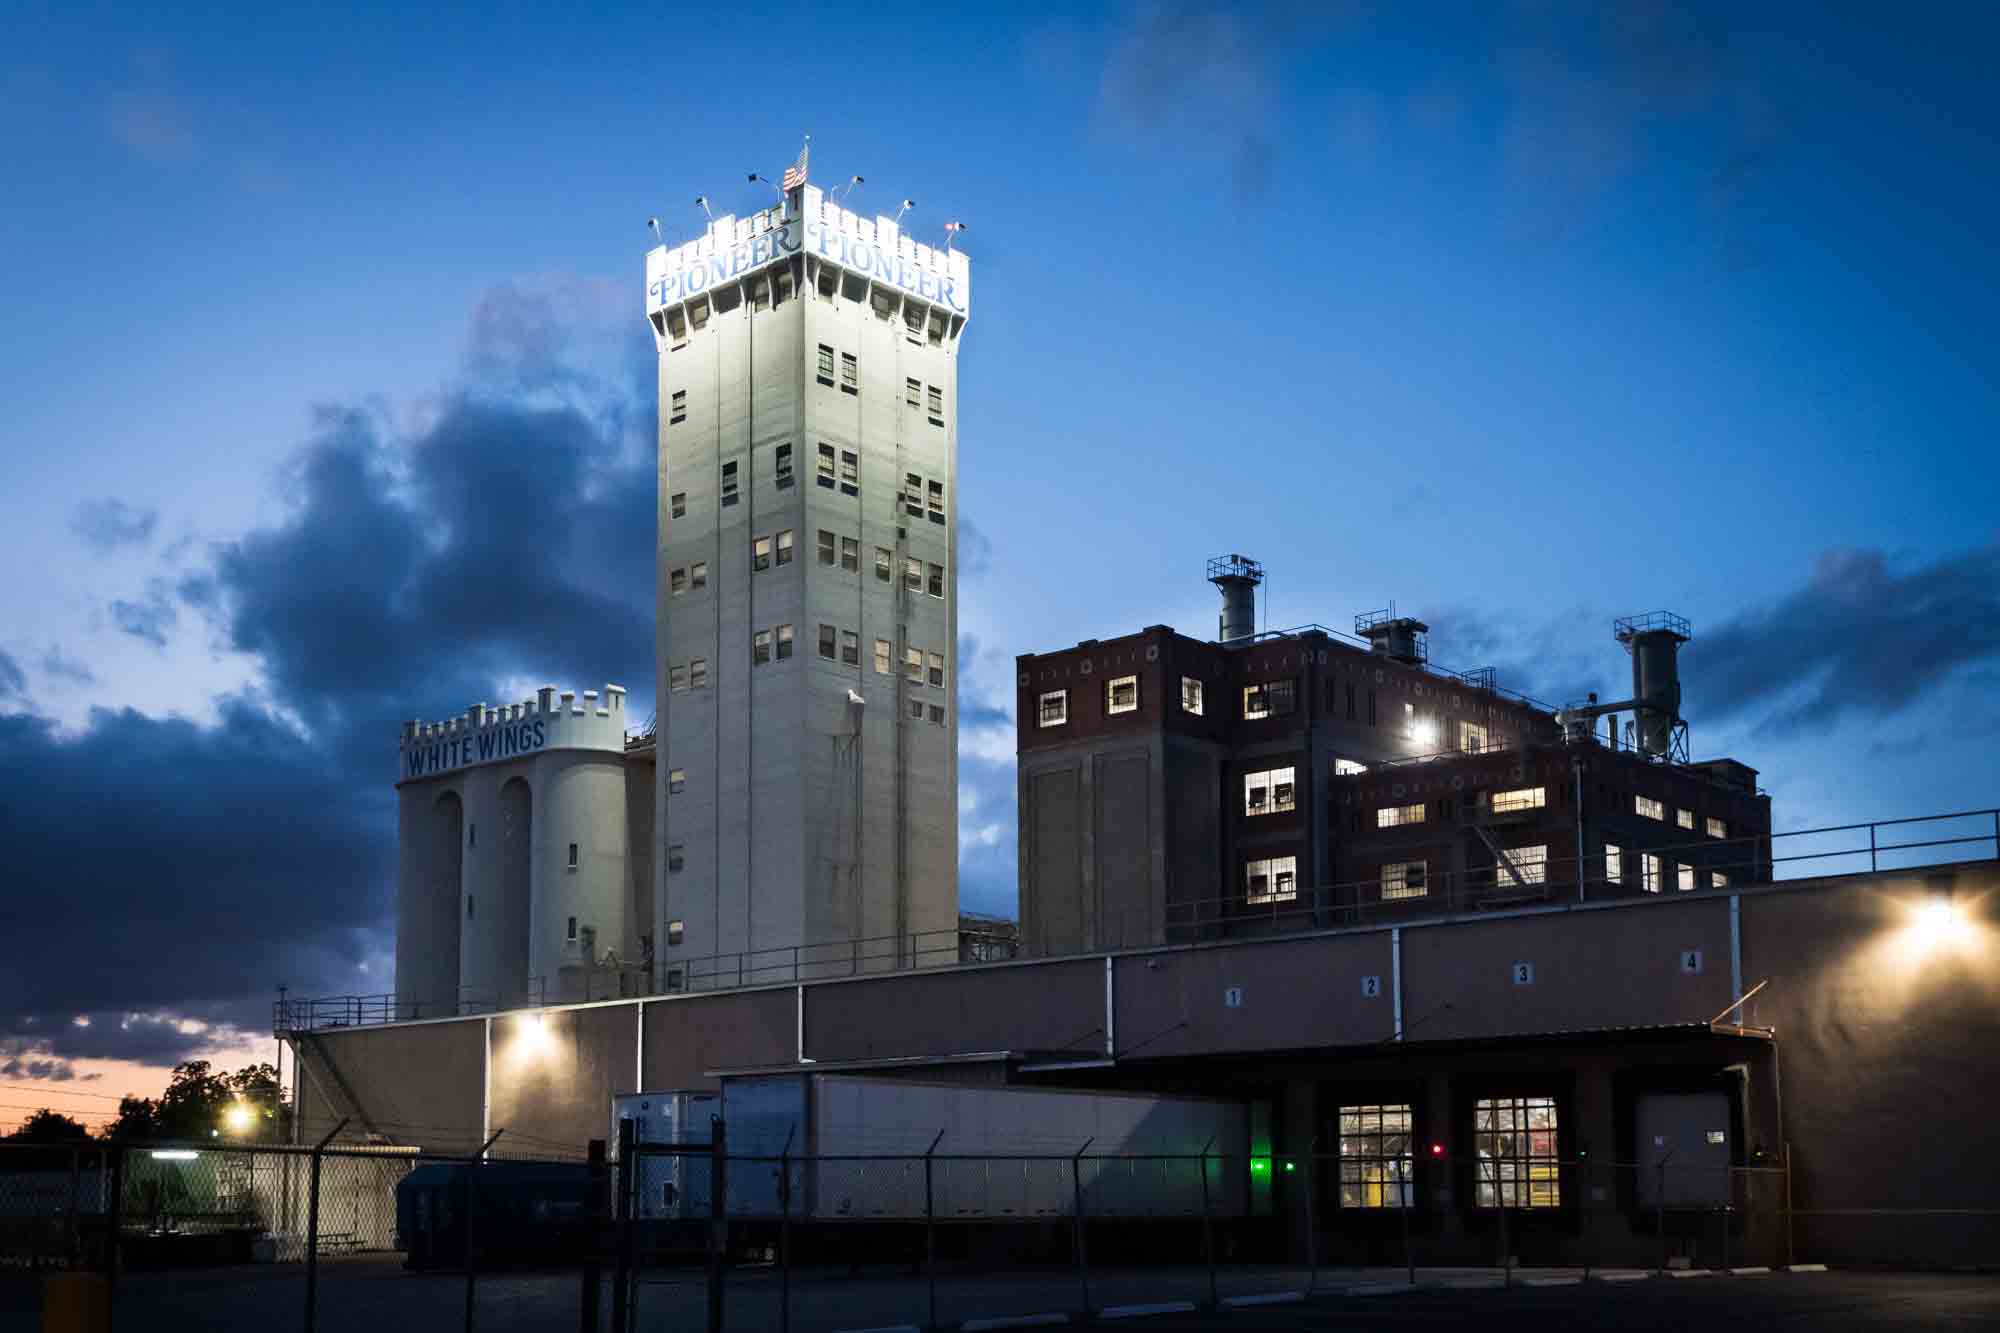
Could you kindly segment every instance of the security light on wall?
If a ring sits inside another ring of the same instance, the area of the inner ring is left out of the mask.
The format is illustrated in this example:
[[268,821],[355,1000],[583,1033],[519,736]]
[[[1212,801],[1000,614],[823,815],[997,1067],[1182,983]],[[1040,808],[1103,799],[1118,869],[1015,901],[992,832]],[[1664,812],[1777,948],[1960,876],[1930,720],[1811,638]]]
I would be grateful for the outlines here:
[[713,215],[710,207],[708,198],[704,195],[696,197],[694,203],[698,206],[702,208],[705,214],[712,223]]
[[902,201],[894,220],[900,222],[901,217],[910,209],[916,206],[916,201],[907,198]]
[[664,241],[659,222],[658,217],[648,217],[647,224],[655,234],[656,240],[659,244],[664,245]]

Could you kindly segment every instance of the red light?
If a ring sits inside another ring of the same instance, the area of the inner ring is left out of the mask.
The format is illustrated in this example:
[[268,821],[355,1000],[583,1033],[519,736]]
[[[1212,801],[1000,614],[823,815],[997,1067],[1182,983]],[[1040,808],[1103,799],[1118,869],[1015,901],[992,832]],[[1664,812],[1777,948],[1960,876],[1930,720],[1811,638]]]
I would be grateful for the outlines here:
[[1442,1144],[1434,1143],[1431,1148],[1432,1156],[1442,1156],[1444,1153],[1444,1148]]

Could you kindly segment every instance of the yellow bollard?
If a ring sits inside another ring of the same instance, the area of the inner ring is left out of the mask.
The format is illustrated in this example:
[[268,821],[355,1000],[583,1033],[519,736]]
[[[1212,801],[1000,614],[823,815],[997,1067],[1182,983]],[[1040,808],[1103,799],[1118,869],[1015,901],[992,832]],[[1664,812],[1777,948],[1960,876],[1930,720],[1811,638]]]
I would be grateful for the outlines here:
[[44,1280],[41,1333],[108,1333],[110,1326],[110,1290],[108,1281],[103,1275],[85,1272],[61,1272],[48,1275]]

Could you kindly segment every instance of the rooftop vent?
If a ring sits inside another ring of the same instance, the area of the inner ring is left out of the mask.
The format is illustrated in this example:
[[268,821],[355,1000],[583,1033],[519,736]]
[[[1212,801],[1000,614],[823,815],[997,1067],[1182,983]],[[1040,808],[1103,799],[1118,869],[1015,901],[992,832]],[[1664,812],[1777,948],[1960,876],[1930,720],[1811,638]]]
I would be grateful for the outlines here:
[[1225,642],[1252,637],[1255,633],[1255,609],[1256,591],[1264,579],[1263,567],[1257,562],[1239,554],[1211,558],[1207,563],[1207,579],[1216,586],[1223,599],[1223,608],[1219,616],[1218,641]]
[[1369,641],[1373,652],[1410,665],[1424,665],[1428,659],[1427,624],[1410,617],[1399,616],[1393,604],[1387,609],[1356,615],[1354,634]]

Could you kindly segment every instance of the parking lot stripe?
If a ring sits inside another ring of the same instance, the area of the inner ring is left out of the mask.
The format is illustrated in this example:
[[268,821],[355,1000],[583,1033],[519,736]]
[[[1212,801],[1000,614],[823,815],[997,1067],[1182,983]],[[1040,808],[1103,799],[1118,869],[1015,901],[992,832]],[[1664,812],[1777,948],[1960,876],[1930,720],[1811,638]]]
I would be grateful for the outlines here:
[[1592,1275],[1592,1281],[1604,1283],[1627,1283],[1651,1280],[1654,1275],[1649,1271],[1616,1270],[1599,1272]]
[[1672,1269],[1667,1271],[1667,1276],[1676,1279],[1701,1278],[1713,1275],[1712,1271],[1704,1269]]
[[1814,1263],[1812,1264],[1795,1264],[1787,1266],[1786,1271],[1794,1273],[1822,1273],[1828,1271],[1827,1265]]
[[1747,1266],[1728,1269],[1730,1274],[1739,1276],[1752,1275],[1766,1275],[1773,1271],[1767,1266]]
[[1575,1276],[1555,1276],[1553,1277],[1538,1277],[1522,1279],[1522,1285],[1537,1288],[1570,1286],[1581,1284],[1583,1278]]

